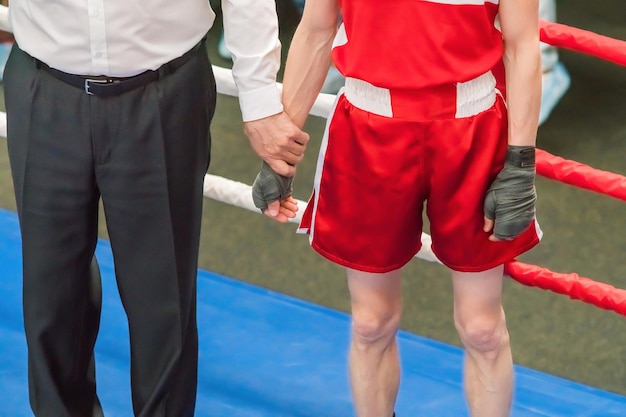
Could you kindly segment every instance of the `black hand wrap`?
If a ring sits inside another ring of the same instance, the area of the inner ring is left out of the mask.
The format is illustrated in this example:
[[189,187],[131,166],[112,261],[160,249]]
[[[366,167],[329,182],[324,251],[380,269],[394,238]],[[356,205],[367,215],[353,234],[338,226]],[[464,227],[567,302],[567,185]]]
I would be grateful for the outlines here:
[[252,187],[252,195],[255,206],[262,211],[266,209],[271,202],[284,199],[292,195],[292,187],[293,177],[287,177],[280,175],[273,171],[271,167],[264,161],[260,171],[255,180]]
[[508,145],[506,162],[487,192],[484,203],[484,213],[487,218],[495,221],[493,233],[495,237],[501,240],[509,240],[518,236],[528,228],[535,215],[536,192],[535,187],[535,148],[531,146],[514,146]]

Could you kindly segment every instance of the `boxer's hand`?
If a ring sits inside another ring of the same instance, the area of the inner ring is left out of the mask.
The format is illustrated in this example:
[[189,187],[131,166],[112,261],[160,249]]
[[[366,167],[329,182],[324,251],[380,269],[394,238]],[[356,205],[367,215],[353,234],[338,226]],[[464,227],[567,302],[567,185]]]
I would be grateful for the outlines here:
[[518,236],[528,228],[535,216],[536,191],[535,186],[535,148],[531,146],[513,146],[509,145],[505,164],[488,190],[484,202],[484,232],[493,232],[489,239],[493,241],[511,240]]
[[262,166],[252,186],[252,195],[255,206],[264,212],[272,202],[285,200],[292,195],[292,187],[293,177],[288,177],[277,174],[264,160]]

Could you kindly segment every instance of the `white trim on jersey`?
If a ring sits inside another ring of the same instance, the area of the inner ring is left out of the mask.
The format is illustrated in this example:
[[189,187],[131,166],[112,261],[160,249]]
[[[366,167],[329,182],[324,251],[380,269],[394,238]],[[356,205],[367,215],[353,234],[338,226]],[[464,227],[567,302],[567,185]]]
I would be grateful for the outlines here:
[[347,33],[346,32],[345,27],[343,23],[341,23],[333,41],[332,48],[339,47],[337,46],[342,46],[348,43]]

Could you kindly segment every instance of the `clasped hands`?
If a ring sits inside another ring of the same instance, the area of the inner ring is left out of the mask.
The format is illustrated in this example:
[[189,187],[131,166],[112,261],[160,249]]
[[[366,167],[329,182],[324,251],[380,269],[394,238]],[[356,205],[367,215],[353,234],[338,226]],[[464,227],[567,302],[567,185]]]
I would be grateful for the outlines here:
[[261,169],[252,186],[252,195],[255,206],[261,210],[266,216],[283,223],[295,217],[298,209],[296,200],[292,196],[292,184],[296,171],[296,165],[302,160],[310,136],[297,127],[284,112],[262,119],[244,123],[244,130],[250,141],[252,148],[263,160]]

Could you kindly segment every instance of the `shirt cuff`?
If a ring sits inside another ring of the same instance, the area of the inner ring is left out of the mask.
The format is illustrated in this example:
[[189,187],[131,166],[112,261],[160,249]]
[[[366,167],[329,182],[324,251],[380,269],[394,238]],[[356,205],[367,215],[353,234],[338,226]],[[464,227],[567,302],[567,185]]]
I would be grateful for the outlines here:
[[283,112],[283,107],[280,92],[276,84],[269,84],[269,85],[249,91],[239,92],[239,100],[243,121],[246,122],[260,119],[274,115]]

